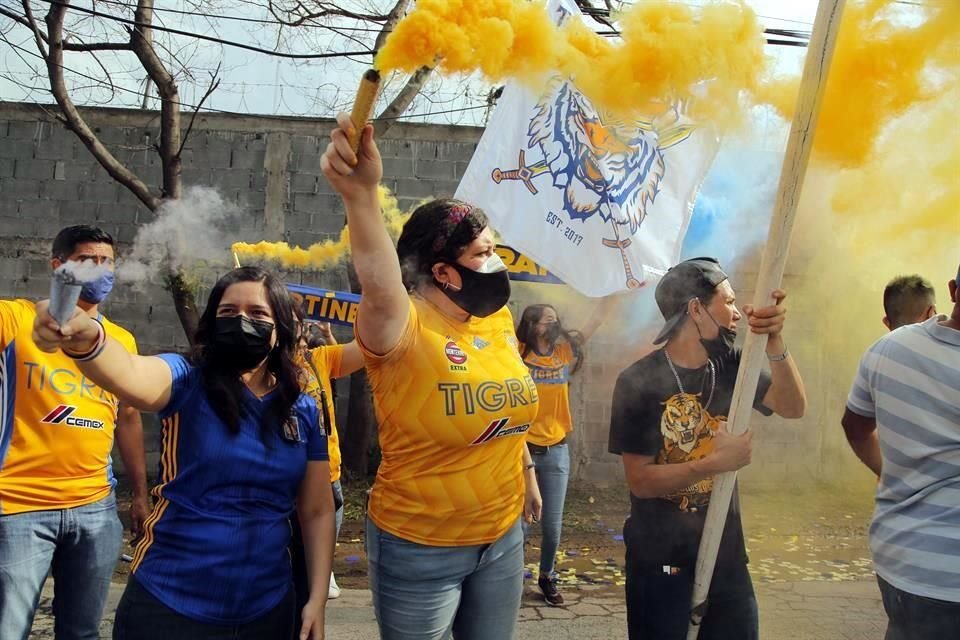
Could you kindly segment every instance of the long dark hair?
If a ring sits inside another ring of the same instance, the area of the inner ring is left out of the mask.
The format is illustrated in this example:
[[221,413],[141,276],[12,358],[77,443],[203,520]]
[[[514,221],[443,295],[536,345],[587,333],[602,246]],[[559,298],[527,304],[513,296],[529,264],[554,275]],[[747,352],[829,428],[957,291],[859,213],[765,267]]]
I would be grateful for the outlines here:
[[211,341],[219,305],[227,288],[234,284],[244,282],[263,282],[275,326],[277,342],[267,358],[267,369],[276,378],[276,389],[268,407],[266,419],[261,423],[261,436],[264,437],[273,431],[279,434],[301,392],[295,358],[297,336],[294,303],[286,287],[273,275],[258,267],[242,267],[229,271],[217,281],[210,293],[205,310],[199,320],[192,359],[194,364],[200,368],[203,387],[212,408],[234,434],[238,433],[240,421],[249,411],[245,386],[237,372],[217,365],[216,361],[207,357],[207,346]]
[[571,375],[577,372],[580,368],[584,359],[583,336],[578,331],[565,329],[562,325],[559,315],[553,306],[546,304],[534,304],[526,307],[522,313],[516,332],[518,342],[522,345],[521,357],[525,358],[537,343],[538,336],[536,327],[548,309],[553,310],[557,318],[557,324],[559,331],[558,336],[551,346],[555,347],[560,338],[565,339],[570,345],[575,359],[570,370]]
[[417,207],[404,225],[397,243],[397,251],[404,283],[408,291],[433,281],[432,268],[438,262],[455,262],[469,244],[475,240],[489,223],[487,216],[482,210],[462,201],[451,199],[437,199]]

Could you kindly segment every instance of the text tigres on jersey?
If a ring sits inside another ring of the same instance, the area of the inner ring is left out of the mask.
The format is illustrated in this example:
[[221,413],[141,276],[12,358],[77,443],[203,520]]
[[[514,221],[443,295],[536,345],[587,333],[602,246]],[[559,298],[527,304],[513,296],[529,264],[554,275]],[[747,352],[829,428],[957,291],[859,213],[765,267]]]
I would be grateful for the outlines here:
[[538,389],[518,354],[511,313],[505,308],[487,318],[472,318],[467,322],[455,322],[420,297],[412,297],[407,325],[398,345],[386,355],[375,355],[362,345],[380,426],[379,436],[383,457],[369,503],[369,516],[380,528],[396,536],[422,544],[445,546],[485,544],[495,541],[507,531],[521,515],[524,491],[522,460],[524,437],[538,411]]

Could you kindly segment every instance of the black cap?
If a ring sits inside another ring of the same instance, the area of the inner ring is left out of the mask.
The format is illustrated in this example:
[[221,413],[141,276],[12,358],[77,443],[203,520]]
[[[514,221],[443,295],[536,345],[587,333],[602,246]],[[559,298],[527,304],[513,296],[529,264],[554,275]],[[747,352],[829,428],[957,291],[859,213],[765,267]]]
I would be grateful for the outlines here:
[[660,311],[667,322],[655,339],[654,344],[665,342],[679,327],[685,315],[689,301],[695,298],[706,300],[712,296],[717,286],[729,278],[715,259],[707,257],[698,257],[681,262],[667,271],[658,284],[655,291],[655,298]]

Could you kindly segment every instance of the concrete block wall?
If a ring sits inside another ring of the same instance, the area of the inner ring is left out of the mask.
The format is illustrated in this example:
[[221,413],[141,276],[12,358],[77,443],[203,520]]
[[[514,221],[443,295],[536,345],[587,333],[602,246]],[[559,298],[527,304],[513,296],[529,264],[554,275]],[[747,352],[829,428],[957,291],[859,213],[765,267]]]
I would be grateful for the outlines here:
[[[0,102],[0,297],[45,297],[49,284],[49,244],[56,232],[68,224],[95,223],[115,234],[121,255],[141,226],[154,220],[155,215],[109,177],[74,136],[37,105]],[[212,186],[243,212],[234,230],[237,240],[284,240],[304,246],[338,235],[343,224],[343,206],[320,173],[319,159],[327,143],[328,120],[204,114],[198,117],[183,154],[184,184]],[[755,462],[742,475],[751,485],[800,488],[830,477],[851,463],[838,423],[844,392],[818,385],[818,372],[830,362],[817,348],[815,318],[791,311],[790,346],[802,368],[810,390],[811,406],[807,419],[791,422],[755,417]],[[451,196],[475,149],[481,129],[433,125],[396,124],[379,143],[384,160],[384,180],[405,210],[425,198]],[[622,484],[621,460],[606,453],[612,388],[618,373],[643,353],[643,345],[601,331],[590,345],[587,363],[572,384],[571,396],[577,428],[572,439],[573,473],[578,480],[607,484]],[[186,343],[167,293],[158,281],[136,289],[123,282],[121,261],[118,287],[105,306],[105,313],[135,334],[143,353],[185,349]],[[157,113],[125,110],[94,109],[83,112],[109,150],[153,187],[161,183],[157,154],[151,148],[158,134]],[[349,287],[343,267],[322,272],[282,272],[285,281],[343,289]],[[755,282],[756,260],[745,260],[734,277],[740,299],[750,300],[749,284]],[[531,285],[517,287],[511,304],[517,316],[526,304],[539,301],[545,290]],[[159,440],[155,421],[147,416],[149,468],[155,470]],[[208,271],[199,274],[202,299],[218,274]],[[560,314],[577,313],[586,300],[570,293],[570,304]],[[794,266],[787,279],[802,277]],[[346,395],[347,383],[340,384],[341,400]]]

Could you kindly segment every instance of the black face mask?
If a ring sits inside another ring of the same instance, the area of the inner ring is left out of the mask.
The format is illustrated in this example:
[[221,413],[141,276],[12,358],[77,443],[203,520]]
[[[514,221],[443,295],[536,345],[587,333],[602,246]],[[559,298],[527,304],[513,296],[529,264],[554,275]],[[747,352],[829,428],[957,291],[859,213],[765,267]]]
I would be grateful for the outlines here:
[[544,334],[545,339],[552,344],[555,344],[560,337],[562,332],[559,323],[554,322],[546,330]]
[[718,337],[711,339],[704,339],[701,334],[700,342],[704,346],[709,358],[719,365],[733,356],[737,332],[733,330],[719,325],[710,313],[703,309],[718,328]]
[[207,348],[209,357],[221,365],[239,372],[248,371],[256,367],[269,355],[273,348],[270,342],[274,327],[272,322],[251,319],[244,316],[216,317],[212,338]]
[[471,315],[482,318],[489,316],[505,306],[510,296],[510,284],[508,271],[498,255],[494,254],[484,264],[478,272],[456,263],[449,263],[458,271],[462,283],[459,290],[454,290],[452,286],[438,285],[443,293],[459,307]]

